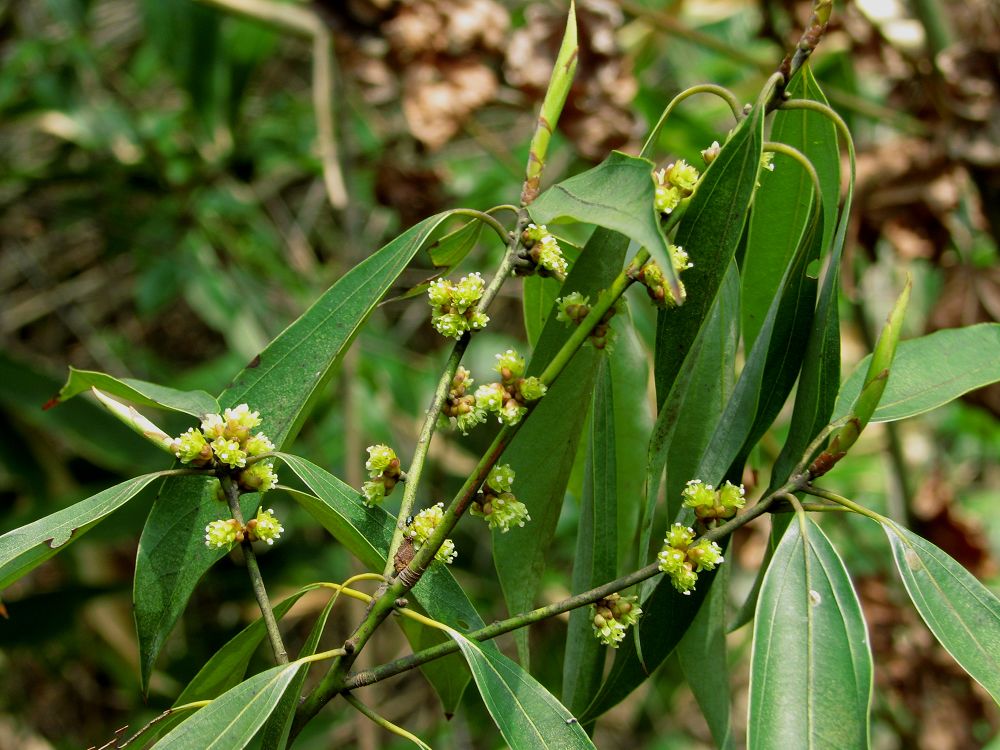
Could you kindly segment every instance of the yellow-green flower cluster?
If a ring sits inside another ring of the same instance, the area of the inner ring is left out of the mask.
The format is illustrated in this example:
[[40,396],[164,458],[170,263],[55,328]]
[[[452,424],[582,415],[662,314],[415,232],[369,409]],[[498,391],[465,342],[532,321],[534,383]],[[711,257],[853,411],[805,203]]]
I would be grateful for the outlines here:
[[274,541],[280,537],[284,530],[274,513],[273,509],[267,509],[266,511],[261,508],[257,512],[256,517],[247,522],[246,527],[246,531],[252,541],[264,541],[269,545],[273,545]]
[[[404,531],[406,537],[412,540],[415,549],[419,550],[429,539],[443,519],[444,511],[444,503],[439,503],[421,511],[409,521]],[[435,555],[435,559],[447,564],[452,563],[457,556],[457,552],[454,543],[451,539],[446,539]]]
[[716,519],[723,520],[731,518],[745,505],[745,489],[743,485],[734,485],[728,481],[716,491],[711,485],[706,485],[701,480],[695,479],[688,482],[682,493],[684,506],[691,508],[695,511],[697,518],[704,521]]
[[525,360],[515,350],[508,350],[504,353],[496,355],[497,361],[495,368],[500,376],[501,381],[478,387],[474,395],[476,407],[486,413],[493,413],[502,424],[513,425],[518,423],[527,410],[526,404],[538,400],[545,395],[547,388],[536,376],[524,377],[525,367]]
[[370,481],[365,482],[362,487],[363,501],[366,506],[373,507],[381,503],[393,490],[402,477],[399,460],[395,453],[389,446],[382,444],[376,444],[366,448],[369,456],[364,466],[369,473]]
[[528,256],[540,270],[559,277],[565,276],[569,267],[555,236],[550,233],[545,225],[538,225],[531,223],[525,229],[522,235],[522,242],[528,250]]
[[625,596],[615,593],[594,603],[592,625],[595,637],[604,644],[616,648],[624,638],[628,627],[634,626],[643,612],[636,602],[637,596]]
[[658,170],[653,173],[654,187],[654,203],[656,211],[661,214],[668,215],[686,198],[692,194],[700,177],[699,170],[682,159],[663,169]]
[[[674,307],[677,303],[668,285],[662,270],[656,262],[651,260],[642,267],[638,278],[645,287],[650,298],[658,306],[666,308]],[[694,266],[687,253],[682,247],[670,243],[669,248],[671,263],[678,278],[682,272]],[[681,291],[685,289],[682,281],[680,282]]]
[[265,542],[269,545],[273,545],[274,541],[280,537],[284,530],[274,513],[273,509],[266,510],[262,508],[257,511],[255,518],[249,520],[245,526],[241,526],[234,518],[212,521],[205,528],[206,533],[205,538],[206,546],[215,549],[228,549],[235,543],[242,542],[246,539]]
[[489,321],[489,317],[477,309],[485,291],[485,283],[480,273],[472,273],[455,282],[445,279],[438,279],[431,284],[428,290],[428,298],[432,308],[432,326],[442,335],[449,338],[459,339],[464,332],[479,330],[485,327]]
[[233,475],[242,490],[263,492],[273,488],[278,480],[271,461],[257,461],[247,466],[248,459],[266,454],[274,450],[274,444],[261,432],[252,435],[253,430],[261,424],[260,412],[252,411],[246,403],[225,410],[224,414],[206,414],[199,428],[190,428],[171,442],[170,447],[175,456],[183,463],[201,467],[213,467],[231,470],[243,469]]
[[667,532],[662,549],[658,554],[658,568],[670,577],[675,589],[683,594],[688,595],[694,590],[699,572],[712,570],[724,561],[721,549],[716,542],[703,539],[696,541],[694,529],[675,523]]
[[474,383],[469,371],[465,367],[459,366],[454,377],[439,420],[439,426],[443,427],[449,425],[460,430],[464,436],[472,428],[486,420],[486,412],[478,406],[474,395],[469,391]]
[[511,493],[515,472],[509,465],[505,464],[494,467],[488,476],[484,486],[470,507],[470,513],[475,516],[483,517],[491,529],[498,529],[501,533],[505,533],[514,526],[522,527],[531,519],[526,507]]

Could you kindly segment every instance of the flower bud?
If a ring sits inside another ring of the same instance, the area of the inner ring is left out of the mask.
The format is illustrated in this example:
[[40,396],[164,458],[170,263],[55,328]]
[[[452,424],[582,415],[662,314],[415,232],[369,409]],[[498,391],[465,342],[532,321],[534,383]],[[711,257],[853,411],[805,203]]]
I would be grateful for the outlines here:
[[558,307],[556,318],[558,321],[573,325],[579,324],[586,316],[590,312],[589,298],[583,295],[579,292],[574,292],[557,300]]
[[525,369],[525,360],[514,349],[508,349],[505,353],[496,355],[497,363],[494,369],[500,374],[503,381],[508,382],[523,376]]
[[509,464],[495,465],[491,470],[486,480],[486,485],[491,489],[498,493],[511,491],[513,482],[515,478],[515,473]]
[[712,570],[724,561],[720,546],[714,541],[701,540],[687,549],[687,555],[690,561],[695,565],[698,572],[705,570],[709,571]]
[[250,412],[248,404],[244,403],[234,408],[226,408],[223,416],[225,423],[223,436],[243,444],[249,437],[252,429],[260,425],[261,420],[257,411]]
[[535,401],[543,397],[547,391],[547,387],[535,376],[522,379],[519,383],[518,388],[522,401],[529,402]]
[[183,463],[190,463],[200,467],[212,461],[213,451],[201,431],[190,427],[187,431],[171,442],[171,447],[176,457]]
[[711,164],[719,154],[721,151],[721,147],[718,141],[714,141],[707,149],[701,150],[701,156],[706,165]]
[[201,430],[207,439],[212,440],[224,436],[226,423],[222,416],[218,414],[210,414],[205,416],[201,424]]
[[240,488],[251,492],[255,491],[263,493],[272,489],[277,485],[278,479],[272,461],[258,461],[245,468],[237,477],[237,481]]

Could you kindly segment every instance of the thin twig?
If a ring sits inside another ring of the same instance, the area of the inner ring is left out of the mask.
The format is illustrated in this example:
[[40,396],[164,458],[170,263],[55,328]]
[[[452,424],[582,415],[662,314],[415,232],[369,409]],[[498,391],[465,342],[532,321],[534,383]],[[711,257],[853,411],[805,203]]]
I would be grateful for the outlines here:
[[[275,659],[278,664],[287,664],[289,660],[269,600],[251,542],[249,538],[245,538],[241,545],[255,597],[261,612]],[[229,475],[224,475],[220,478],[233,519],[242,527],[244,523],[239,502],[239,489]]]

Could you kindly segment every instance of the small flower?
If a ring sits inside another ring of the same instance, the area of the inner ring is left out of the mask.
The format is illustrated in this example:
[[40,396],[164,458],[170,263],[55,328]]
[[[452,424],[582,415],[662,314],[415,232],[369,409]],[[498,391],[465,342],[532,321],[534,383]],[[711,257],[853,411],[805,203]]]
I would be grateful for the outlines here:
[[371,507],[381,504],[385,497],[386,493],[385,485],[383,478],[364,482],[362,486],[362,491],[364,498],[363,502],[366,506]]
[[547,391],[547,386],[542,383],[539,378],[532,376],[519,381],[518,390],[523,401],[528,402],[536,401],[544,396]]
[[695,534],[693,529],[689,527],[684,527],[679,523],[674,523],[667,532],[665,540],[665,545],[684,550],[695,540]]
[[709,571],[713,569],[724,561],[721,548],[715,541],[701,540],[687,549],[687,556],[692,563],[696,566],[697,572],[705,570]]
[[190,427],[187,431],[171,442],[171,449],[176,457],[184,464],[195,462],[197,466],[211,461],[212,451],[201,431]]
[[446,305],[450,305],[453,291],[453,284],[447,279],[437,279],[431,283],[428,289],[428,296],[430,304],[435,307],[442,307]]
[[210,548],[226,549],[230,548],[237,538],[237,533],[241,531],[239,524],[233,519],[217,520],[210,523],[205,527],[206,534],[205,537],[206,545]]
[[490,320],[489,316],[479,310],[471,312],[471,316],[467,314],[467,322],[470,330],[481,330],[487,326]]
[[674,573],[670,574],[671,581],[677,591],[685,595],[689,595],[695,588],[697,581],[697,574],[693,569],[691,563],[687,563],[680,570]]
[[719,490],[719,502],[721,506],[727,510],[735,511],[744,507],[746,501],[745,496],[746,492],[745,487],[741,484],[737,486],[727,481]]
[[714,508],[717,500],[717,494],[711,485],[706,485],[699,479],[692,479],[687,484],[682,492],[684,506],[697,510],[703,508]]
[[248,438],[244,446],[245,450],[249,456],[259,456],[273,451],[275,447],[271,440],[262,432],[258,432],[255,436]]
[[635,603],[638,598],[634,596],[624,597],[616,593],[596,601],[594,605],[592,624],[595,636],[604,644],[616,648],[624,638],[628,627],[636,625],[642,613],[641,608]]
[[523,527],[531,518],[525,505],[509,492],[502,492],[501,494],[491,499],[488,503],[490,513],[482,513],[491,529],[497,529],[502,533],[507,533],[513,526]]
[[273,545],[274,541],[280,537],[284,530],[274,513],[273,509],[258,509],[256,517],[247,523],[247,531],[252,541],[264,541],[269,545]]
[[439,334],[448,338],[460,339],[466,328],[466,319],[462,316],[456,313],[446,313],[432,316],[432,325]]
[[557,300],[558,308],[556,315],[556,319],[561,322],[572,325],[579,324],[586,316],[590,312],[589,297],[583,295],[579,292],[574,292]]
[[449,539],[446,539],[435,555],[435,559],[445,564],[452,564],[457,557],[457,551],[453,540]]
[[688,253],[681,247],[670,243],[669,250],[672,264],[675,270],[678,274],[685,270],[693,267],[693,263],[690,260]]
[[271,461],[258,461],[242,471],[239,475],[237,480],[240,488],[249,491],[266,492],[277,486],[278,478]]
[[391,448],[384,444],[377,444],[367,447],[367,451],[370,457],[366,460],[365,467],[371,478],[376,478],[380,476],[393,466],[398,468],[399,464],[398,459],[395,453]]
[[667,167],[666,172],[666,178],[668,182],[677,188],[684,194],[690,194],[695,189],[700,175],[698,170],[693,166],[682,159]]
[[529,223],[522,234],[522,238],[526,244],[533,244],[542,240],[550,234],[547,229],[546,225],[537,225],[533,223]]
[[251,430],[260,425],[261,421],[258,411],[250,411],[248,404],[244,403],[234,408],[227,408],[224,412],[225,429],[224,436],[242,443],[247,440],[250,435]]
[[554,274],[561,276],[565,275],[568,269],[568,264],[555,237],[550,234],[545,237],[538,243],[533,251],[533,255],[537,255],[537,261],[538,265]]
[[773,172],[775,168],[773,163],[774,157],[774,152],[770,151],[766,151],[762,153],[760,165],[760,169]]
[[455,427],[462,432],[463,435],[467,435],[472,428],[480,424],[485,423],[486,419],[486,413],[481,409],[475,408],[463,414],[460,414],[454,418]]
[[663,214],[670,214],[680,203],[682,199],[682,195],[679,189],[666,183],[666,173],[663,169],[654,172],[654,207],[657,212]]
[[658,567],[663,572],[672,575],[680,571],[687,561],[687,554],[683,551],[666,545],[658,554]]
[[480,273],[476,272],[464,277],[454,286],[451,295],[452,303],[460,313],[464,312],[470,307],[478,302],[482,297],[485,290],[485,282]]
[[241,468],[245,466],[247,456],[246,452],[241,449],[238,441],[234,439],[227,439],[224,437],[219,437],[212,441],[211,446],[216,458],[219,463],[225,464],[233,468]]
[[497,412],[502,408],[504,401],[504,391],[502,385],[498,383],[494,383],[481,386],[474,392],[476,407],[486,412]]
[[505,353],[496,355],[497,363],[494,368],[500,375],[504,382],[509,382],[523,376],[525,369],[525,359],[512,349],[508,349]]
[[[428,540],[443,519],[444,511],[444,503],[438,503],[419,512],[407,526],[404,532],[413,542],[415,548],[419,550]],[[435,555],[435,559],[447,564],[452,563],[457,556],[457,552],[454,543],[451,539],[446,539]]]
[[226,423],[222,416],[218,414],[210,414],[205,416],[201,424],[201,429],[206,438],[213,440],[223,436],[225,431]]
[[702,158],[706,165],[711,164],[719,154],[721,151],[721,147],[718,141],[713,141],[710,147],[701,151]]
[[498,422],[511,426],[516,425],[527,411],[527,408],[522,405],[514,398],[510,398],[504,403],[503,408],[497,412]]
[[515,478],[515,473],[509,464],[493,466],[486,480],[486,485],[491,489],[497,492],[510,492]]

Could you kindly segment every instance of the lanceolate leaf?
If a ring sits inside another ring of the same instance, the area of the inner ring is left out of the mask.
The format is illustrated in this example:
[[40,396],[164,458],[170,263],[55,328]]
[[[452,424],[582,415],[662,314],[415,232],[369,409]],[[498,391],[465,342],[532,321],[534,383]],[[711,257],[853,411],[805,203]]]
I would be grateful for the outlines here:
[[[696,617],[677,647],[677,656],[686,681],[695,697],[709,726],[717,748],[724,750],[732,749],[734,741],[730,718],[730,690],[726,640],[726,608],[729,591],[728,587],[730,566],[724,564]],[[727,548],[726,557],[730,554]]]
[[872,661],[864,618],[846,569],[829,540],[815,524],[801,515],[787,530],[767,572],[758,603],[755,621],[751,667],[748,748],[754,750],[797,748],[864,748],[869,747],[869,709],[872,685]]
[[540,196],[528,209],[533,220],[539,224],[553,223],[559,220],[570,220],[599,226],[621,234],[646,247],[671,281],[671,286],[676,287],[676,275],[669,258],[668,243],[660,227],[659,218],[654,207],[653,163],[646,159],[631,156],[615,151],[600,165],[555,185]]
[[[305,680],[312,663],[306,663],[295,676],[276,707],[260,731],[261,743],[261,750],[281,750],[285,747]],[[332,596],[318,616],[308,637],[298,655],[298,659],[315,654],[332,610],[337,601],[336,596]]]
[[188,414],[201,419],[207,414],[220,413],[219,403],[208,393],[200,390],[190,391],[182,391],[159,385],[129,378],[118,379],[104,373],[91,371],[79,370],[71,367],[67,382],[52,401],[45,405],[47,409],[95,387],[111,395],[119,397],[136,405],[167,409]]
[[[902,342],[898,345],[887,384],[871,422],[887,422],[907,418],[932,410],[974,389],[1000,381],[1000,323],[983,323],[967,327],[943,330],[921,337]],[[871,358],[870,354],[858,366],[841,388],[834,411],[834,419],[846,415],[859,393]]]
[[[809,175],[790,157],[777,152],[774,156],[774,172],[762,171],[760,179],[761,187],[755,197],[743,270],[742,327],[747,350],[751,349],[786,267],[790,263],[810,219],[811,204],[816,200]],[[835,228],[839,193],[840,161],[835,125],[821,114],[807,110],[779,110],[774,114],[769,139],[797,148],[813,165],[818,175],[822,193],[823,233],[816,247],[824,251],[829,247]],[[789,85],[787,92],[793,98],[811,99],[827,103],[807,64]]]
[[[600,369],[595,390],[582,502],[572,580],[573,593],[577,594],[614,579],[617,572],[617,540],[618,512],[615,423],[610,363],[605,361]],[[571,611],[565,651],[562,700],[573,713],[582,712],[597,692],[603,672],[606,648],[594,637],[591,606]]]
[[480,644],[470,641],[457,632],[449,630],[449,634],[457,643],[468,663],[485,704],[511,750],[528,750],[594,748],[593,744],[575,717],[523,668],[498,652],[490,652],[482,649]]
[[78,539],[95,525],[126,503],[163,473],[159,472],[137,477],[116,485],[78,503],[20,528],[8,532],[0,536],[0,591]]
[[[174,707],[201,700],[214,699],[242,681],[251,658],[266,636],[266,629],[262,618],[258,618],[230,640],[209,659],[192,679],[174,702]],[[188,714],[178,712],[156,724],[144,738],[147,743],[156,737],[162,735],[187,718]],[[305,587],[273,607],[275,619],[280,621],[291,608],[311,587]]]
[[1000,702],[1000,601],[961,565],[937,547],[921,537],[890,522],[884,522],[883,527],[890,541],[895,562],[906,589],[917,610],[935,636],[962,667],[990,693],[994,700]]
[[256,675],[232,688],[182,722],[173,730],[153,746],[157,750],[242,750],[252,739],[274,709],[297,674],[304,665],[299,662],[275,667]]
[[[597,352],[588,344],[579,350],[519,431],[499,461],[511,465],[517,476],[513,492],[527,507],[532,520],[522,529],[514,529],[505,534],[493,532],[494,559],[509,612],[519,612],[531,610],[541,580],[586,417],[586,406],[590,401],[598,361]],[[628,243],[626,238],[603,228],[594,232],[565,281],[562,294],[577,291],[594,299],[598,291],[606,288],[620,271]],[[539,374],[571,334],[568,327],[550,314],[528,365],[529,374]],[[521,661],[528,665],[527,632],[522,628],[514,633]]]
[[763,112],[759,106],[739,125],[705,173],[677,229],[675,243],[688,251],[694,266],[683,273],[688,300],[682,307],[661,312],[658,318],[655,369],[657,397],[661,401],[665,398],[714,301],[719,287],[740,242],[758,174],[763,142]]
[[[255,358],[218,399],[224,408],[244,403],[261,412],[261,429],[280,449],[294,437],[324,384],[330,379],[335,365],[365,320],[415,254],[429,242],[437,228],[452,214],[446,211],[420,222],[349,271]],[[206,549],[200,538],[211,513],[214,491],[173,479],[166,482],[147,519],[137,555],[134,599],[143,687],[147,686],[151,669],[166,637],[182,613],[199,579],[221,555]]]

